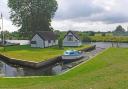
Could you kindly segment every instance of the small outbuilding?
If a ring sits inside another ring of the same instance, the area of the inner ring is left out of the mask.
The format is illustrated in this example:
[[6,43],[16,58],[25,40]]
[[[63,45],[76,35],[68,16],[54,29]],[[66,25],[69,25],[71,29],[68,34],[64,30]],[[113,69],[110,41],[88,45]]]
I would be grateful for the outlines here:
[[79,36],[76,32],[72,31],[68,31],[66,35],[64,36],[63,45],[64,46],[81,46],[82,44],[82,43]]
[[31,47],[33,47],[44,48],[56,45],[58,45],[58,43],[57,36],[53,33],[55,32],[49,31],[40,31],[42,32],[38,32],[34,34],[31,40]]

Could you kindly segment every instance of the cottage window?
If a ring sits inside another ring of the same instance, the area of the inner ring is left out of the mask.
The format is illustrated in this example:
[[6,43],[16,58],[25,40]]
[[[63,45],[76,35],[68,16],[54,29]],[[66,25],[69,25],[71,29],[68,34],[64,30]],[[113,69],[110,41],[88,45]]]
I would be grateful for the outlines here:
[[31,44],[36,44],[36,41],[31,41]]
[[51,40],[49,40],[48,43],[51,43]]
[[69,41],[73,41],[73,35],[68,35],[67,40]]

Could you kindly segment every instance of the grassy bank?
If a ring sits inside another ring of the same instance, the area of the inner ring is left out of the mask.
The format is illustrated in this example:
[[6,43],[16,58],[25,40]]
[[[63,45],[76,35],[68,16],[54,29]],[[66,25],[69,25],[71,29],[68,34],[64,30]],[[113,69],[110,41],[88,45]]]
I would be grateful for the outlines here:
[[13,78],[15,79],[7,78],[1,78],[0,81],[0,88],[3,89],[127,89],[128,87],[128,69],[127,71],[128,65],[128,48],[111,48],[109,49],[103,53],[84,64],[70,71],[65,74],[51,77],[47,77],[31,78]]
[[13,46],[5,47],[5,52],[2,47],[1,49],[0,47],[0,53],[6,55],[7,57],[19,59],[23,60],[32,61],[38,62],[47,60],[48,59],[61,55],[62,55],[65,50],[70,49],[75,49],[77,50],[89,47],[89,45],[85,45],[78,47],[65,47],[62,49],[60,49],[56,46],[48,48],[33,48],[27,45],[23,45],[25,46]]
[[128,42],[128,36],[91,36],[89,37],[91,41],[96,42]]

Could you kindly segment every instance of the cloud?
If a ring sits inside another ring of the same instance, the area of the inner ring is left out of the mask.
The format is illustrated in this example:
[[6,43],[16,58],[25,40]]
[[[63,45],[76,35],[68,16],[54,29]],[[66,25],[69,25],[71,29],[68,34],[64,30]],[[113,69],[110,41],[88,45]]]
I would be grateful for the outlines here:
[[[7,1],[9,0],[0,0],[0,15],[2,12],[3,18],[3,24],[4,30],[7,30],[11,32],[14,31],[18,30],[18,28],[13,25],[12,24],[12,23],[9,18],[10,14],[9,12],[10,10],[7,5]],[[1,25],[2,22],[0,18],[0,20],[0,27],[2,24]]]
[[[11,24],[13,23],[11,21],[4,18],[3,25],[4,29],[3,27],[4,31],[6,30],[12,32],[13,31],[17,31],[18,28]],[[1,20],[0,22],[0,27],[1,25]]]
[[128,22],[128,13],[127,11],[128,7],[122,8],[125,6],[127,6],[128,0],[58,0],[59,7],[57,11],[54,19],[57,20],[70,20],[80,22],[93,21],[97,22],[98,21],[103,22],[107,24],[110,23],[108,24],[119,23],[123,23]]
[[56,19],[61,20],[68,19],[72,19],[82,17],[87,17],[93,14],[100,13],[104,11],[103,8],[101,8],[93,3],[92,1],[88,0],[74,0],[76,1],[72,0],[59,0],[61,1],[58,0],[59,7],[56,13],[55,18]]
[[4,18],[9,20],[9,19],[10,13],[9,15],[10,10],[7,5],[7,1],[9,0],[0,0],[0,13],[2,13],[4,17]]
[[118,13],[114,13],[108,14],[106,13],[101,15],[88,18],[87,20],[94,21],[101,21],[108,24],[120,23],[124,23],[128,22],[128,15],[126,14],[120,13],[116,12]]
[[53,26],[55,30],[68,31],[68,30],[81,31],[104,31],[102,32],[106,31],[104,32],[108,31],[112,31],[115,30],[118,25],[122,25],[127,31],[127,27],[128,23],[120,23],[108,24],[101,22],[94,22],[90,21],[86,22],[79,22],[81,23],[69,20],[58,20],[56,21],[52,21],[52,26]]
[[[111,31],[115,29],[118,24],[122,25],[126,30],[128,23],[128,8],[127,6],[128,0],[57,0],[59,7],[57,11],[53,20],[52,21],[52,25],[54,29],[59,30],[73,30],[86,31],[90,30],[95,31]],[[7,3],[8,0],[0,0],[0,14],[2,11],[4,18],[4,29],[10,31],[16,31],[18,28],[13,25],[9,18],[9,13],[10,9],[8,8]]]

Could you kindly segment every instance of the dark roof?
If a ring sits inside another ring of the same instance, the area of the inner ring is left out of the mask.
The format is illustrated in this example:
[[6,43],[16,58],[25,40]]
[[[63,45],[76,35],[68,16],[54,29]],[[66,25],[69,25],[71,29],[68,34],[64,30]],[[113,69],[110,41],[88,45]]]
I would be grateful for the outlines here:
[[70,33],[72,33],[76,38],[76,39],[80,40],[80,38],[76,31],[68,31],[64,38]]
[[37,34],[44,40],[56,40],[57,38],[57,36],[53,33],[55,32],[49,31],[42,31],[35,33]]

